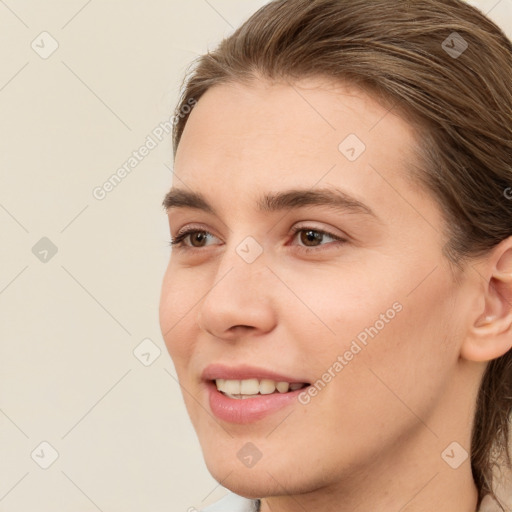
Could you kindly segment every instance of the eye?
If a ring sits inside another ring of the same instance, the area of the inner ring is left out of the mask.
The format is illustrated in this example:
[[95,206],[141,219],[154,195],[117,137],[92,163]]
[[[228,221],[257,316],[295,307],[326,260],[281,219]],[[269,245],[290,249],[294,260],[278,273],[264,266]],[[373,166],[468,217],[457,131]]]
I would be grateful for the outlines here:
[[[347,239],[338,236],[323,230],[312,227],[304,226],[298,226],[291,229],[295,239],[299,233],[303,233],[299,238],[304,245],[299,245],[299,250],[306,252],[314,251],[318,252],[317,247],[321,247],[325,237],[331,238],[335,241],[342,243],[347,242]],[[188,249],[200,249],[207,246],[203,243],[210,237],[215,237],[209,232],[205,230],[190,228],[180,233],[175,237],[171,237],[170,246]],[[184,241],[190,240],[190,244]]]
[[[312,227],[304,226],[298,226],[293,228],[294,237],[299,234],[301,234],[299,237],[300,242],[305,244],[304,246],[300,245],[298,250],[308,252],[314,251],[319,252],[316,248],[322,246],[316,245],[319,242],[323,242],[325,237],[330,238],[337,242],[344,243],[348,240],[323,230]],[[332,245],[330,244],[321,244],[324,245]],[[338,243],[333,245],[339,245]]]
[[[206,240],[208,236],[214,236],[209,232],[204,230],[200,230],[192,228],[189,228],[180,233],[175,237],[171,237],[170,245],[173,247],[180,247],[192,248],[192,249],[204,247],[204,245],[198,245],[200,246],[192,245],[197,242],[197,243],[201,244]],[[193,243],[191,246],[183,242],[190,236]]]

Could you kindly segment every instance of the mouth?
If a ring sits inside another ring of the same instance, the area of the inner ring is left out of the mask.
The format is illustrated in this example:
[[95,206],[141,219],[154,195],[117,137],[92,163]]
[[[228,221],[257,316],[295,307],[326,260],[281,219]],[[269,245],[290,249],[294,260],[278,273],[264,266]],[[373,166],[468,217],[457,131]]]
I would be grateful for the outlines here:
[[288,393],[300,390],[308,386],[308,383],[278,381],[264,378],[260,379],[254,378],[241,380],[233,379],[215,379],[214,382],[218,391],[228,398],[235,399],[248,399],[263,395],[282,394]]
[[222,365],[209,365],[201,375],[209,396],[209,404],[211,412],[219,419],[229,423],[247,424],[258,421],[282,409],[300,406],[299,396],[310,384],[307,380],[288,376],[265,369],[246,366],[230,367]]

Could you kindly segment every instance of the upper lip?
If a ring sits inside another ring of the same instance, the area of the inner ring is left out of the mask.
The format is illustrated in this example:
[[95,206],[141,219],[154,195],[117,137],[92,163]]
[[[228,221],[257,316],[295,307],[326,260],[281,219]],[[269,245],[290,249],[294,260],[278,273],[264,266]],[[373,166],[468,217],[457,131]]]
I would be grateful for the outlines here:
[[277,382],[300,383],[308,383],[308,381],[303,379],[293,377],[275,372],[266,368],[262,368],[246,365],[229,366],[219,363],[215,363],[207,366],[203,371],[201,375],[203,380],[210,381],[218,379],[235,380],[243,380],[255,378],[258,379],[268,379]]

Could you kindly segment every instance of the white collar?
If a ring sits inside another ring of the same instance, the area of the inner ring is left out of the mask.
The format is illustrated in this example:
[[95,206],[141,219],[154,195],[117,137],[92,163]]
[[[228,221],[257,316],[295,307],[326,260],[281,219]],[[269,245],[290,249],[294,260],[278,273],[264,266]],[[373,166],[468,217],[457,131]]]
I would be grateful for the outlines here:
[[200,511],[201,512],[258,512],[259,508],[259,500],[253,500],[242,497],[233,493],[230,493],[219,501]]

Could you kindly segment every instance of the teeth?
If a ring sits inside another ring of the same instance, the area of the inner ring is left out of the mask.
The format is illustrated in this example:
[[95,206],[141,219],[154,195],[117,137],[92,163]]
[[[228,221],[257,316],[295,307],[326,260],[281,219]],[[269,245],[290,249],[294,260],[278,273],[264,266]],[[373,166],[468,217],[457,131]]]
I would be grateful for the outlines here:
[[217,389],[232,398],[249,398],[252,396],[270,394],[277,392],[280,393],[297,390],[303,387],[304,383],[298,383],[278,382],[268,379],[258,379],[254,378],[252,379],[238,380],[216,379],[216,383]]
[[276,385],[274,381],[267,379],[263,379],[259,384],[259,390],[260,394],[269,394],[274,393],[276,389]]
[[223,390],[224,392],[232,395],[236,394],[240,394],[241,390],[241,381],[237,380],[225,380],[223,386]]
[[289,392],[288,391],[291,385],[287,382],[281,382],[277,383],[276,387],[278,391],[278,392],[283,393]]
[[260,387],[258,379],[247,379],[249,380],[244,380],[240,381],[240,391],[239,393],[243,395],[254,395],[259,393]]

